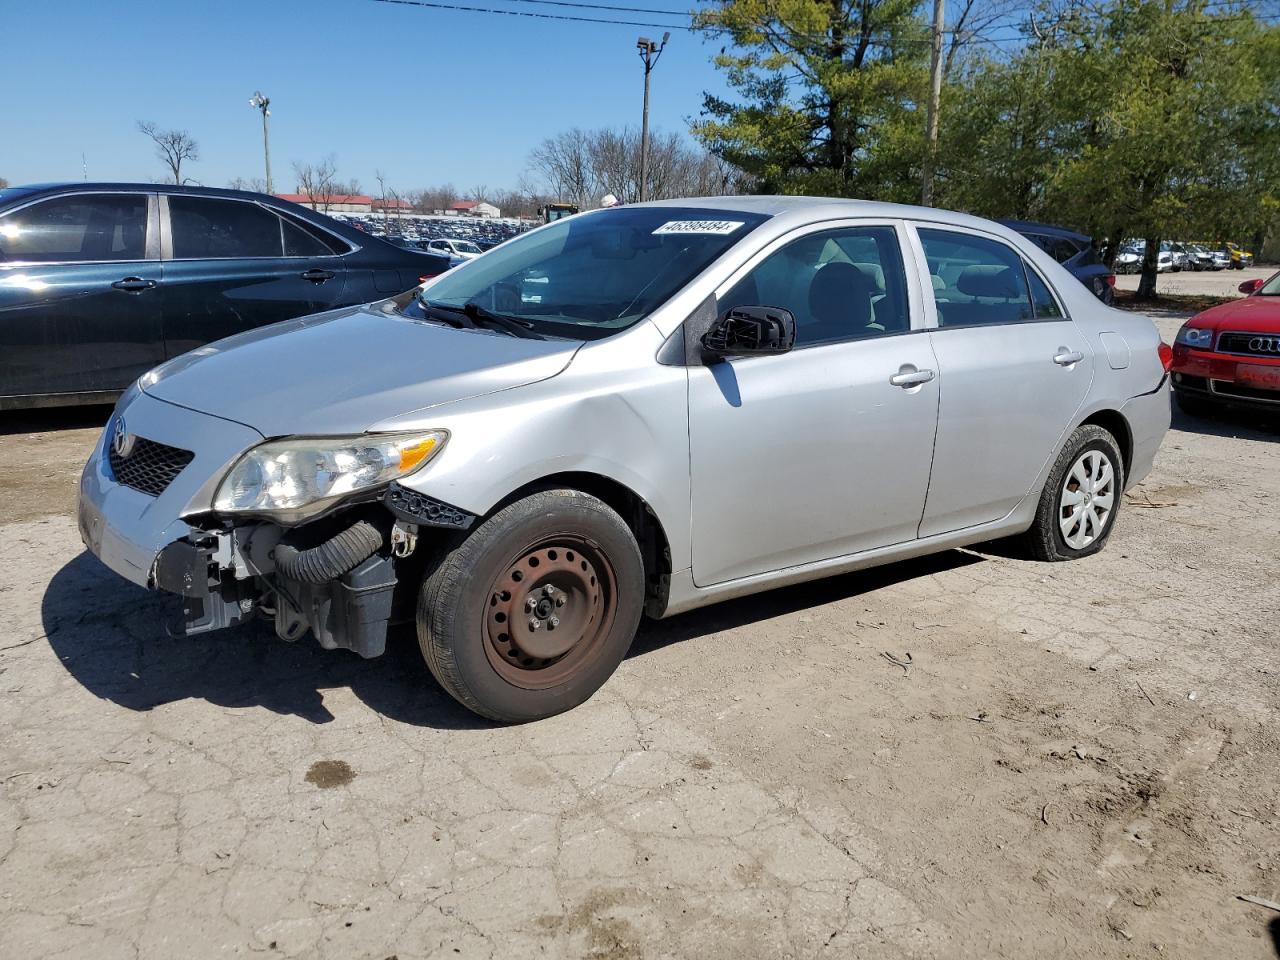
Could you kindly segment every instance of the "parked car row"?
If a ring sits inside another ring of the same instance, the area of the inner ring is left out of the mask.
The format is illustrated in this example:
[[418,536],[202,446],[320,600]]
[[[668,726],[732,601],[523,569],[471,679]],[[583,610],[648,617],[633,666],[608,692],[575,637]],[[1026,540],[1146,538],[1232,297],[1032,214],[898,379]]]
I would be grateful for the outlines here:
[[532,228],[536,224],[512,218],[498,218],[492,219],[455,216],[448,217],[415,215],[380,217],[365,217],[348,214],[335,213],[329,215],[376,236],[385,236],[391,239],[399,237],[416,244],[441,239],[473,244],[482,252]]
[[1066,228],[1026,221],[1010,220],[999,221],[1025,236],[1060,263],[1098,297],[1104,303],[1110,305],[1114,299],[1115,274],[1101,261],[1091,237]]
[[450,268],[450,258],[441,253],[400,248],[307,208],[263,194],[207,188],[111,183],[68,183],[0,189],[0,409],[111,399],[155,365],[209,342],[267,324],[394,295]]
[[[1162,241],[1157,259],[1157,272],[1201,271],[1206,270],[1241,269],[1254,264],[1253,254],[1232,243],[1216,247],[1194,242]],[[1146,241],[1131,240],[1123,242],[1115,261],[1116,273],[1130,274],[1140,272],[1145,254]]]

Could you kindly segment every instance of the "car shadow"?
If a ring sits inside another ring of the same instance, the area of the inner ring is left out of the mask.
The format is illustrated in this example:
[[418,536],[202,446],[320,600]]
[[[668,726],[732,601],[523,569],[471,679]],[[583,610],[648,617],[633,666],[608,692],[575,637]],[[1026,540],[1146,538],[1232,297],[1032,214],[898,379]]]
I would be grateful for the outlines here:
[[99,405],[42,408],[0,413],[0,436],[26,433],[44,433],[91,428],[100,428],[105,425],[113,409],[111,405]]
[[1280,439],[1280,408],[1274,413],[1247,407],[1221,406],[1207,416],[1194,416],[1181,411],[1175,402],[1172,413],[1171,428],[1178,431],[1210,436],[1275,442]]
[[1280,918],[1275,918],[1268,924],[1268,928],[1272,942],[1271,946],[1275,952],[1277,957],[1280,958]]
[[[49,644],[66,670],[91,694],[139,713],[182,700],[203,700],[226,709],[260,708],[322,724],[336,719],[325,702],[325,691],[345,688],[379,714],[410,725],[446,729],[478,729],[492,725],[459,705],[437,685],[422,660],[412,625],[393,628],[383,657],[365,661],[349,651],[324,651],[309,636],[294,644],[279,640],[268,624],[255,623],[192,638],[172,636],[166,628],[178,612],[177,598],[129,585],[85,551],[63,566],[51,580],[42,598],[42,625]],[[677,642],[690,642],[733,628],[867,593],[885,586],[980,562],[974,554],[950,552],[772,591],[718,604],[662,621],[644,621],[628,656],[644,656]]]

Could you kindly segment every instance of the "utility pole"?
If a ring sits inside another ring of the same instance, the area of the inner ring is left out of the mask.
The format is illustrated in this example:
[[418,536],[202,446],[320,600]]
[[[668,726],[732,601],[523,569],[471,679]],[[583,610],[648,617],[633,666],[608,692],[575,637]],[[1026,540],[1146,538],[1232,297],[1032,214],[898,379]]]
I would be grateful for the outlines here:
[[250,106],[260,110],[262,114],[266,187],[266,191],[269,195],[273,193],[269,147],[269,140],[268,119],[270,115],[269,106],[271,100],[258,90],[249,101]]
[[944,12],[945,0],[934,0],[932,29],[930,94],[927,106],[927,143],[923,166],[921,204],[927,207],[932,205],[934,170],[937,146],[939,122],[938,118],[942,77],[942,49],[944,26]]
[[639,201],[644,203],[646,196],[648,153],[648,131],[650,74],[665,48],[671,33],[666,31],[660,44],[641,36],[637,42],[637,48],[644,65],[644,88],[640,166]]

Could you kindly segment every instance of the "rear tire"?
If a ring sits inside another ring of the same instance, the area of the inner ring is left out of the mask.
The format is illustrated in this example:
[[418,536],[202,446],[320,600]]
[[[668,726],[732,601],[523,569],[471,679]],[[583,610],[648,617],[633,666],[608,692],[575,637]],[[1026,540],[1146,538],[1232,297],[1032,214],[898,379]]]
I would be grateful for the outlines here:
[[582,704],[602,686],[624,657],[635,635],[644,601],[643,559],[632,531],[615,511],[595,497],[570,489],[550,489],[519,499],[487,519],[429,568],[419,597],[417,624],[420,647],[429,669],[444,689],[475,714],[503,723],[520,723],[552,716]]
[[1054,464],[1041,496],[1034,522],[1025,536],[1028,549],[1037,560],[1060,561],[1078,559],[1096,553],[1105,545],[1113,529],[1124,487],[1123,462],[1117,442],[1110,432],[1094,424],[1079,426],[1071,435]]

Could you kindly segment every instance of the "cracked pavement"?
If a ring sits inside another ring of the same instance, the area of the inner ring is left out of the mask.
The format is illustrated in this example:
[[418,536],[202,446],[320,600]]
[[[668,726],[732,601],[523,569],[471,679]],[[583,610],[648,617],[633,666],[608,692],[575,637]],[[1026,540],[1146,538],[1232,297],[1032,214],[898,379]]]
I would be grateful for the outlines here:
[[183,641],[165,636],[171,602],[128,585],[81,551],[72,512],[76,476],[104,410],[12,416],[0,426],[0,725],[0,957],[33,957],[608,958],[1009,957],[1274,957],[1280,950],[1280,915],[1235,899],[1243,893],[1279,901],[1280,706],[1280,426],[1248,417],[1176,421],[1151,477],[1129,495],[1104,553],[1074,564],[1032,564],[993,544],[753,597],[644,626],[630,657],[593,701],[561,717],[517,728],[491,727],[455,705],[429,678],[411,632],[399,632],[379,661],[281,641],[259,626]]

